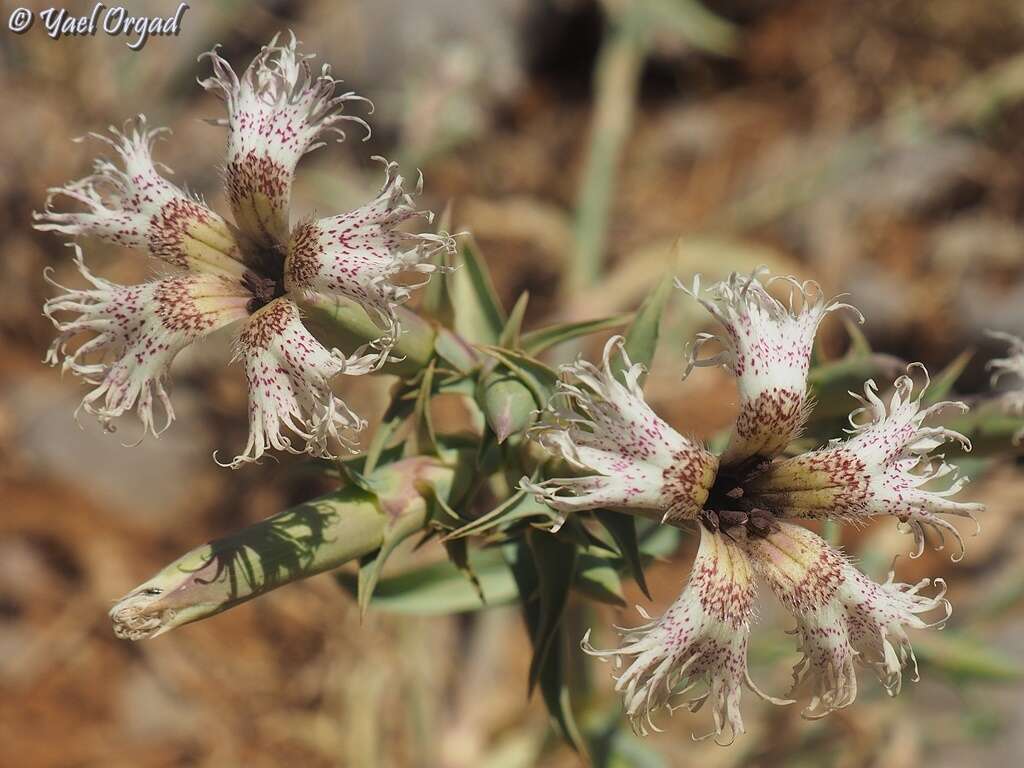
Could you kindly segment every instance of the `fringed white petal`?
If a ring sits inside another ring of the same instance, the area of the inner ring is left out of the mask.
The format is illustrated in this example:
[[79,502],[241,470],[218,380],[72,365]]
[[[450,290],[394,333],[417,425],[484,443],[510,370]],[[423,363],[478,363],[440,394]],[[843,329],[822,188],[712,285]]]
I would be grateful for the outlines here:
[[[75,236],[93,235],[127,247],[144,249],[166,263],[182,269],[237,278],[245,272],[241,254],[227,223],[200,200],[187,194],[161,176],[152,156],[152,145],[167,129],[147,130],[145,116],[127,121],[121,130],[111,127],[110,135],[90,134],[105,142],[121,157],[121,168],[108,160],[98,159],[91,175],[62,187],[50,189],[44,211],[34,213],[35,228],[44,231],[54,231]],[[54,202],[59,196],[81,204],[85,209],[78,212],[58,212]]]
[[[694,519],[705,501],[716,476],[717,460],[699,445],[681,436],[653,412],[645,402],[638,381],[644,367],[632,364],[623,349],[623,338],[614,336],[605,347],[601,369],[584,360],[562,367],[563,378],[549,408],[552,420],[535,431],[537,441],[586,475],[579,477],[553,477],[536,484],[524,478],[520,485],[560,512],[616,507],[645,511],[671,523]],[[621,350],[623,366],[620,379],[612,370],[612,354]]]
[[342,123],[350,121],[370,130],[361,118],[343,113],[347,103],[364,99],[351,92],[339,93],[329,65],[323,64],[318,73],[309,65],[314,56],[300,52],[294,35],[280,45],[277,36],[260,52],[239,78],[216,48],[202,56],[211,58],[213,76],[199,81],[204,88],[226,101],[228,117],[213,122],[227,127],[229,132],[225,173],[228,196],[238,225],[257,245],[268,248],[285,247],[289,234],[289,206],[293,176],[299,159],[305,154],[323,145],[331,134],[343,139]]
[[[624,630],[621,647],[610,650],[595,650],[589,642],[589,631],[583,641],[583,648],[589,655],[613,659],[617,671],[615,690],[623,695],[625,711],[636,733],[646,735],[649,730],[659,731],[652,718],[662,707],[670,712],[684,705],[696,712],[710,699],[715,728],[708,734],[721,743],[729,743],[744,730],[739,704],[743,684],[773,703],[789,703],[763,695],[751,681],[747,665],[747,650],[755,589],[749,560],[740,546],[728,536],[710,531],[701,525],[701,540],[690,578],[680,596],[662,617],[635,628]],[[703,683],[704,690],[688,696],[693,688]]]
[[[815,335],[822,318],[833,310],[848,309],[860,316],[855,308],[836,300],[826,300],[818,284],[812,281],[800,282],[794,277],[772,278],[767,284],[779,281],[790,284],[790,297],[788,306],[772,296],[759,278],[768,270],[763,266],[748,276],[733,273],[727,281],[715,283],[703,290],[698,275],[689,287],[677,281],[678,287],[694,297],[723,325],[722,334],[700,334],[691,350],[687,368],[724,365],[737,376],[740,411],[729,445],[722,457],[723,464],[734,464],[753,457],[769,457],[780,453],[801,431],[808,415],[807,377]],[[699,357],[702,347],[714,340],[722,349],[709,357]]]
[[[886,582],[878,584],[867,577],[851,564],[846,562],[839,598],[845,609],[851,643],[857,652],[859,662],[872,668],[890,696],[895,696],[900,692],[902,684],[902,669],[912,667],[912,681],[918,681],[918,668],[911,644],[905,629],[943,628],[951,613],[951,605],[945,597],[946,585],[942,579],[924,579],[913,585],[894,582],[894,572],[890,570]],[[939,611],[941,615],[932,622],[925,621],[920,615]],[[920,594],[921,590],[935,585],[939,592],[931,596]]]
[[[894,582],[892,572],[884,585],[873,582],[819,536],[799,526],[781,522],[776,530],[764,537],[749,536],[744,543],[755,571],[764,579],[795,618],[802,657],[794,669],[794,690],[807,689],[811,699],[802,714],[814,720],[853,703],[858,692],[854,661],[872,668],[890,695],[896,695],[901,688],[903,667],[913,666],[913,679],[917,679],[916,662],[905,630],[941,626],[949,616],[949,603],[944,598],[945,584],[939,579],[940,593],[930,598],[918,593],[931,583],[927,579],[913,586]],[[944,614],[936,621],[928,624],[919,615],[939,609]]]
[[[928,382],[914,395],[915,384],[908,374],[897,379],[888,406],[880,399],[875,381],[866,382],[864,396],[856,396],[862,405],[851,414],[851,437],[844,441],[835,440],[825,448],[769,465],[747,485],[749,503],[788,517],[827,518],[856,522],[875,516],[891,515],[914,534],[917,557],[924,551],[926,527],[938,534],[937,549],[942,547],[945,532],[957,539],[960,550],[953,559],[961,559],[965,547],[960,533],[943,515],[974,518],[984,508],[982,504],[957,502],[951,499],[968,481],[936,451],[947,442],[957,442],[963,450],[970,450],[970,443],[964,435],[940,426],[926,426],[924,422],[932,416],[950,408],[967,410],[962,402],[941,402],[927,407],[922,401]],[[928,377],[922,365],[914,364],[911,368],[919,368]]]
[[[133,286],[120,286],[94,276],[85,266],[80,249],[75,245],[77,268],[92,287],[84,290],[62,287],[47,276],[48,281],[65,292],[45,302],[44,310],[59,332],[48,352],[45,360],[81,377],[94,387],[83,399],[81,407],[95,415],[104,427],[113,431],[112,421],[134,407],[146,432],[156,436],[170,425],[175,416],[167,393],[167,375],[171,362],[181,349],[218,328],[245,317],[252,296],[237,283],[214,275],[191,274]],[[154,412],[154,398],[160,402],[165,414],[164,426],[157,428]],[[92,338],[72,351],[68,350],[71,339],[83,334],[92,334]]]
[[[355,444],[354,434],[367,424],[331,391],[330,380],[337,375],[360,375],[373,371],[388,358],[375,351],[365,355],[362,349],[347,358],[337,350],[327,350],[303,326],[298,307],[286,298],[279,298],[263,307],[247,321],[238,339],[236,358],[243,361],[249,386],[249,437],[244,452],[226,465],[236,468],[244,464],[258,461],[268,449],[331,458],[330,443],[335,442],[351,452]],[[295,436],[303,443],[298,448],[292,443]]]
[[[323,219],[300,222],[292,232],[285,263],[284,281],[290,292],[345,296],[355,301],[381,322],[388,338],[396,339],[399,332],[397,307],[408,299],[412,291],[427,284],[431,273],[440,268],[431,260],[439,249],[454,251],[454,239],[444,234],[409,234],[399,230],[400,225],[416,216],[432,222],[432,213],[416,209],[412,196],[403,189],[403,176],[397,174],[397,165],[377,157],[385,166],[385,182],[376,198],[366,205],[349,213]],[[399,285],[392,279],[401,273],[414,273],[420,278]],[[418,195],[423,187],[421,177],[413,193]]]

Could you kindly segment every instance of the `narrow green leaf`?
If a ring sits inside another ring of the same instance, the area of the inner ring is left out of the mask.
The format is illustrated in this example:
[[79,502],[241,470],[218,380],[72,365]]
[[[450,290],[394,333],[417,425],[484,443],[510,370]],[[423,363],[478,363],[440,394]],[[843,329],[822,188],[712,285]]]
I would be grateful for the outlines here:
[[872,349],[870,343],[864,334],[859,323],[843,314],[842,320],[845,328],[850,338],[850,345],[846,354],[846,358],[857,358],[866,357],[872,354]]
[[478,366],[480,362],[476,353],[470,345],[461,337],[445,327],[440,327],[437,332],[434,342],[436,354],[461,374],[469,374]]
[[372,473],[378,464],[389,440],[396,434],[413,409],[407,403],[401,403],[392,412],[389,418],[387,415],[371,438],[366,450],[362,473],[367,474]]
[[453,275],[453,290],[455,302],[455,329],[465,338],[473,343],[493,344],[498,341],[507,319],[499,300],[488,267],[472,237],[464,237],[460,250],[463,265]]
[[478,594],[481,604],[486,604],[486,598],[479,579],[469,560],[468,543],[466,539],[446,540],[444,545],[450,561],[465,578],[471,583]]
[[451,539],[472,536],[478,536],[498,528],[505,528],[515,523],[533,518],[551,519],[553,513],[550,507],[537,501],[532,495],[520,490],[493,509],[449,534],[446,538]]
[[988,681],[993,682],[1010,682],[1024,679],[1024,666],[990,644],[961,633],[947,631],[939,633],[928,633],[914,639],[915,652],[922,663],[935,667],[960,682]]
[[579,592],[594,600],[623,608],[626,604],[623,594],[621,582],[615,561],[610,558],[589,553],[581,553],[578,558],[573,587]]
[[637,18],[631,22],[649,32],[657,31],[671,39],[679,38],[696,48],[718,55],[725,56],[734,54],[740,39],[738,29],[731,21],[708,10],[707,5],[696,0],[648,0],[627,6]]
[[540,611],[534,641],[534,652],[529,673],[530,689],[539,681],[540,672],[549,653],[556,633],[561,624],[573,579],[577,557],[577,548],[574,543],[565,541],[560,535],[530,529],[525,536],[537,569],[540,604]]
[[543,698],[554,723],[569,745],[588,762],[586,745],[573,714],[570,690],[565,677],[566,657],[565,647],[566,641],[563,630],[560,626],[552,635],[549,652],[539,671],[538,680]]
[[[557,626],[551,640],[551,652],[539,668],[539,681],[543,699],[555,726],[569,745],[585,757],[586,747],[572,711],[569,687],[566,683],[564,670],[565,664],[564,639]],[[503,547],[503,553],[514,577],[519,594],[524,621],[534,647],[535,659],[537,652],[537,644],[543,616],[539,571],[536,566],[536,560],[526,543],[521,540]],[[531,681],[531,692],[534,685]]]
[[525,290],[520,296],[511,312],[499,339],[498,346],[513,348],[519,348],[521,341],[521,330],[523,320],[529,299],[529,293]]
[[[654,357],[659,336],[661,320],[667,301],[673,291],[674,278],[666,275],[658,284],[655,289],[644,301],[626,332],[624,349],[633,362],[649,367]],[[616,375],[624,368],[621,358],[617,358],[613,361],[612,368]]]
[[[1012,455],[1019,453],[1024,449],[1024,444],[1013,442],[1024,428],[1024,417],[1008,412],[1004,404],[998,399],[990,399],[973,406],[969,412],[949,417],[943,420],[943,426],[962,433],[970,439],[973,449],[970,455],[977,458]],[[947,456],[956,462],[963,454],[954,443],[947,447]]]
[[665,558],[675,553],[678,548],[683,532],[677,527],[659,524],[653,521],[644,520],[638,523],[639,531],[639,546],[641,554],[645,557],[656,558]]
[[953,389],[955,384],[974,355],[976,350],[966,349],[961,353],[935,376],[931,380],[928,390],[924,393],[923,402],[930,405],[946,398]]
[[521,340],[522,349],[529,354],[538,355],[554,345],[587,335],[620,327],[631,321],[635,315],[631,312],[615,316],[577,322],[554,325],[539,329],[522,335]]
[[[370,604],[375,610],[410,615],[435,616],[466,612],[507,604],[514,601],[518,594],[515,580],[507,564],[496,550],[473,551],[467,558],[480,584],[480,592],[451,561],[445,561],[410,569],[399,574],[379,579]],[[350,593],[357,593],[357,577],[350,573],[338,573],[336,579]],[[486,606],[481,601],[481,591],[486,598]]]
[[419,382],[413,414],[416,431],[407,442],[407,455],[418,455],[427,454],[435,456],[439,455],[437,436],[433,423],[431,400],[433,393],[433,385],[436,360],[431,360],[425,368]]
[[380,578],[381,572],[387,559],[394,551],[396,547],[423,527],[423,519],[413,516],[403,516],[390,524],[384,535],[382,544],[377,552],[361,559],[358,574],[357,601],[361,617],[365,615]]
[[609,510],[600,510],[595,513],[596,518],[609,533],[616,544],[632,576],[646,597],[650,600],[651,596],[645,579],[637,533],[636,520],[634,516]]
[[[808,377],[809,388],[815,399],[816,404],[808,422],[807,433],[813,437],[834,437],[836,424],[844,420],[856,404],[849,391],[861,392],[867,379],[874,379],[882,388],[906,370],[906,362],[888,355],[873,354],[850,356],[812,368]],[[822,436],[815,429],[822,427]]]

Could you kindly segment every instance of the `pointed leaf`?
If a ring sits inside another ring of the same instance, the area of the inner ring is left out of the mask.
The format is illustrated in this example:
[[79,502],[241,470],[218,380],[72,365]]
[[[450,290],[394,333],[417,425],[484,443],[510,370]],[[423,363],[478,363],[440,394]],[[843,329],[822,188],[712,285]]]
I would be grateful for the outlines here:
[[534,653],[531,663],[529,677],[531,690],[538,680],[540,672],[549,653],[556,633],[561,624],[573,579],[577,555],[576,544],[567,541],[560,535],[530,529],[525,536],[533,557],[538,577],[539,599],[539,613],[534,643]]
[[[572,711],[569,688],[565,680],[564,638],[557,627],[551,641],[552,651],[540,666],[538,678],[544,701],[555,726],[569,745],[582,755],[586,756],[586,748]],[[535,657],[542,616],[542,604],[539,573],[530,549],[523,540],[504,546],[503,552],[516,582],[525,624],[534,646]],[[534,684],[530,683],[531,692]]]
[[503,330],[499,339],[498,346],[516,348],[520,346],[521,339],[520,339],[523,320],[529,299],[529,293],[525,290],[520,296],[515,305]]
[[573,587],[579,592],[594,600],[624,608],[626,604],[623,596],[621,581],[616,566],[616,561],[610,558],[589,553],[581,553],[578,558]]
[[466,579],[468,579],[478,593],[481,604],[486,604],[486,599],[480,581],[469,560],[468,543],[466,539],[457,539],[443,542],[450,561]]
[[637,533],[637,522],[634,516],[609,510],[599,510],[594,514],[598,520],[613,538],[631,574],[645,596],[651,600],[651,596],[644,575]]
[[518,522],[535,518],[551,519],[553,514],[551,508],[537,501],[532,494],[519,490],[509,498],[488,512],[449,534],[446,538],[450,539],[482,535],[493,530],[508,527]]
[[849,356],[811,368],[808,378],[809,388],[815,399],[816,404],[809,419],[807,429],[809,436],[820,437],[815,430],[817,426],[824,425],[824,437],[834,437],[836,421],[843,422],[856,405],[849,391],[861,392],[867,379],[873,379],[883,386],[905,371],[906,362],[892,356],[874,353],[868,355]]
[[855,358],[866,357],[872,354],[872,349],[870,344],[863,332],[859,323],[844,315],[842,319],[844,325],[850,338],[850,345],[846,354],[846,358]]
[[930,405],[946,398],[953,389],[955,384],[974,355],[976,350],[967,349],[962,352],[941,371],[931,379],[928,390],[924,393],[923,402]]
[[960,682],[981,681],[1006,682],[1021,680],[1024,676],[1024,665],[988,643],[961,633],[946,631],[947,632],[922,634],[914,639],[914,649],[921,663],[933,666]]
[[392,554],[396,547],[413,534],[422,529],[423,521],[412,517],[400,518],[389,527],[384,536],[380,549],[375,553],[361,559],[358,572],[357,601],[361,617],[365,617],[371,599],[378,584],[381,572],[388,557]]
[[506,316],[498,298],[489,270],[473,238],[465,237],[460,250],[462,265],[453,275],[453,291],[455,302],[455,327],[458,333],[473,343],[493,344],[497,342],[506,323]]
[[[508,566],[497,550],[486,550],[469,554],[469,563],[479,582],[480,593],[451,561],[444,561],[410,569],[399,574],[379,579],[371,604],[375,610],[410,615],[435,616],[466,612],[507,604],[514,601],[518,595],[516,583]],[[339,573],[336,577],[339,584],[351,593],[357,592],[357,576],[350,573]],[[480,591],[486,598],[486,605],[481,602]]]
[[466,340],[445,327],[440,327],[435,338],[435,351],[442,359],[460,373],[467,374],[473,371],[479,364],[480,360],[472,347],[467,344]]
[[566,660],[564,631],[559,627],[551,639],[550,650],[539,672],[538,678],[543,699],[554,724],[568,744],[588,762],[586,745],[576,721],[572,708],[570,690],[565,677]]
[[412,411],[412,407],[403,402],[400,407],[396,408],[390,418],[386,417],[374,433],[367,448],[362,473],[369,474],[373,472],[380,460],[389,440],[396,434],[406,419]]
[[[661,320],[668,299],[673,291],[674,279],[667,275],[659,283],[655,289],[644,301],[626,332],[624,349],[633,362],[649,367],[654,357],[659,336]],[[612,368],[616,375],[624,368],[621,358],[617,358],[613,361]]]
[[521,339],[522,349],[529,354],[538,355],[554,345],[575,339],[579,337],[623,326],[633,319],[634,313],[626,313],[621,315],[577,322],[553,325],[530,332],[522,335]]

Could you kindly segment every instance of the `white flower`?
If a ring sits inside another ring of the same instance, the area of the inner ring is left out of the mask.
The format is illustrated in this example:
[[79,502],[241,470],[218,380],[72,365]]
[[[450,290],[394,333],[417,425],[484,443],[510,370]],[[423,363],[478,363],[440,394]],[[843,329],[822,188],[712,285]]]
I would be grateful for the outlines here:
[[[747,277],[734,272],[727,281],[713,284],[706,289],[707,298],[703,297],[699,275],[689,287],[677,281],[677,286],[697,299],[723,326],[722,334],[699,334],[691,350],[688,368],[724,365],[738,378],[740,410],[729,445],[722,457],[723,463],[737,463],[750,458],[775,456],[800,434],[808,414],[807,378],[815,335],[822,318],[831,311],[848,308],[863,320],[859,312],[848,304],[825,299],[818,284],[812,281],[800,282],[792,277],[770,279],[768,285],[780,280],[790,284],[791,292],[788,306],[769,294],[759,277],[766,269],[760,268]],[[715,341],[723,348],[711,357],[699,358],[703,345]],[[794,307],[794,294],[799,294],[799,305]]]
[[[1020,416],[1024,416],[1024,340],[1014,335],[996,331],[989,331],[988,335],[993,338],[1009,342],[1009,357],[988,361],[987,368],[992,371],[991,385],[995,386],[1002,377],[1008,375],[1015,377],[1017,381],[1017,387],[1002,394],[1000,398],[1008,412]],[[1020,444],[1024,438],[1024,427],[1013,436],[1013,444]]]
[[[819,718],[853,703],[858,690],[854,662],[873,668],[889,695],[896,695],[901,688],[903,667],[913,665],[913,680],[917,679],[916,661],[905,630],[943,626],[950,613],[943,580],[935,580],[941,591],[930,598],[918,593],[932,582],[926,579],[913,586],[894,582],[891,571],[885,584],[875,584],[817,535],[795,524],[779,523],[776,529],[765,536],[750,536],[743,542],[756,572],[764,579],[795,618],[803,657],[794,669],[794,690],[803,687],[810,688],[810,702],[804,711],[805,718]],[[934,623],[926,623],[919,615],[941,609],[944,615]]]
[[[365,428],[365,422],[330,390],[330,379],[339,374],[358,375],[370,372],[381,363],[380,355],[356,353],[346,359],[338,350],[328,351],[303,326],[297,306],[286,298],[279,298],[264,306],[249,319],[238,339],[236,357],[244,362],[250,394],[249,411],[250,433],[245,451],[228,465],[234,467],[246,462],[258,461],[268,447],[293,453],[307,453],[329,458],[328,437],[350,449],[355,445],[346,433]],[[301,451],[296,449],[281,427],[286,428],[306,443]]]
[[235,220],[240,229],[258,245],[271,248],[287,243],[289,234],[289,206],[294,173],[299,160],[305,154],[325,144],[324,138],[332,134],[344,139],[340,124],[348,120],[363,126],[369,136],[369,127],[361,118],[342,112],[348,102],[366,100],[352,92],[336,93],[337,80],[333,78],[329,65],[323,64],[318,74],[310,65],[313,55],[300,53],[293,34],[288,42],[278,46],[278,35],[262,50],[239,78],[228,62],[219,55],[217,47],[199,58],[209,57],[213,66],[213,76],[199,81],[203,88],[220,96],[227,104],[228,116],[214,122],[229,128],[225,173],[225,183]]
[[[71,289],[59,285],[47,274],[48,281],[66,292],[45,302],[44,311],[59,331],[46,356],[47,362],[77,374],[95,387],[83,399],[81,408],[97,416],[100,422],[111,431],[113,420],[135,407],[146,431],[156,435],[168,427],[175,417],[166,388],[168,371],[174,357],[186,346],[217,329],[245,317],[251,296],[240,284],[212,274],[189,274],[135,286],[120,286],[96,277],[85,267],[80,249],[76,246],[75,264],[92,289]],[[166,422],[158,429],[153,415],[154,394],[163,408]],[[89,341],[69,353],[68,343],[81,333],[95,334]]]
[[[968,481],[936,451],[946,442],[955,441],[965,450],[970,450],[970,443],[964,435],[944,427],[924,425],[928,418],[950,408],[967,409],[962,402],[941,402],[927,407],[921,402],[928,382],[914,396],[914,382],[907,374],[897,379],[888,406],[880,399],[875,381],[866,382],[864,397],[856,396],[863,405],[850,415],[851,437],[844,441],[834,440],[827,447],[768,465],[745,485],[749,503],[784,517],[827,518],[859,523],[873,516],[892,515],[914,533],[917,557],[923,552],[926,526],[938,532],[941,544],[944,530],[952,534],[961,545],[957,560],[963,555],[963,539],[955,527],[940,514],[973,518],[984,508],[980,504],[956,502],[951,499]],[[924,366],[913,364],[926,374]]]
[[[751,682],[747,664],[747,649],[755,589],[750,563],[742,548],[728,536],[710,531],[702,525],[700,545],[689,580],[679,597],[660,618],[636,628],[624,630],[621,648],[606,651],[596,650],[590,645],[588,632],[581,644],[587,653],[602,658],[613,657],[617,671],[615,690],[623,695],[625,710],[636,732],[646,735],[649,730],[661,730],[653,723],[653,716],[661,707],[671,711],[683,705],[696,712],[710,699],[715,727],[708,735],[720,740],[728,729],[730,741],[745,731],[739,708],[743,683],[760,696],[777,704],[789,703],[765,695]],[[701,682],[704,686],[700,693],[686,697]],[[682,703],[674,705],[674,699],[684,698]],[[651,618],[641,610],[645,619]]]
[[[35,229],[74,235],[94,235],[126,247],[148,250],[151,255],[174,267],[239,279],[245,272],[243,257],[227,222],[198,199],[185,193],[161,176],[152,157],[152,145],[167,129],[147,130],[145,116],[140,115],[124,124],[122,131],[111,126],[109,136],[94,133],[89,135],[106,143],[119,155],[123,169],[104,159],[95,160],[93,174],[65,186],[49,189],[44,211],[34,213]],[[65,197],[87,207],[84,212],[56,212],[53,205],[58,197]]]
[[[430,212],[417,210],[410,195],[403,190],[403,177],[396,172],[397,164],[374,157],[385,164],[385,181],[378,196],[365,206],[349,213],[323,219],[302,221],[293,229],[284,266],[284,282],[287,289],[300,294],[305,292],[346,296],[378,316],[393,339],[398,333],[397,306],[408,299],[412,290],[422,286],[438,268],[430,259],[437,248],[451,248],[450,238],[431,234],[408,235],[397,228],[413,217],[424,217],[429,223],[433,217]],[[396,274],[418,272],[423,278],[415,284],[397,285],[391,280]],[[418,195],[422,186],[422,177],[414,189]]]
[[[623,355],[622,380],[613,372],[612,353],[624,344],[619,337],[608,343],[601,368],[582,361],[564,367],[556,402],[567,409],[549,408],[558,418],[536,430],[540,442],[583,476],[548,463],[543,480],[520,483],[560,513],[614,508],[676,524],[697,519],[702,541],[687,588],[662,618],[626,632],[621,649],[595,652],[585,637],[584,649],[598,656],[612,656],[623,670],[616,678],[629,718],[640,733],[653,728],[652,713],[703,680],[708,692],[688,701],[694,709],[710,697],[715,706],[715,737],[742,732],[738,692],[747,676],[746,649],[754,596],[751,571],[761,574],[796,619],[802,658],[794,669],[794,689],[810,689],[806,717],[820,717],[854,702],[857,692],[856,663],[872,667],[890,696],[899,692],[905,667],[917,668],[906,630],[943,625],[950,611],[941,579],[937,596],[922,595],[928,579],[913,585],[895,583],[892,572],[882,585],[870,580],[816,534],[789,522],[785,518],[822,518],[857,523],[891,514],[914,533],[918,556],[923,550],[926,528],[951,532],[963,544],[959,533],[942,515],[974,517],[984,506],[950,499],[967,483],[937,450],[951,441],[970,451],[970,442],[956,431],[924,422],[948,408],[965,408],[961,403],[926,404],[909,375],[897,378],[891,398],[884,403],[873,380],[866,383],[860,407],[850,416],[849,438],[792,458],[779,457],[803,428],[809,407],[807,379],[814,336],[824,314],[850,305],[823,299],[816,284],[783,277],[794,289],[788,306],[770,296],[756,272],[748,278],[737,275],[710,288],[702,299],[699,278],[687,289],[725,326],[722,336],[699,335],[689,366],[725,365],[738,379],[741,411],[729,444],[718,458],[673,431],[644,403],[638,380],[642,370]],[[722,348],[716,355],[700,359],[699,349],[714,338]],[[929,625],[921,615],[940,609],[944,614]],[[999,361],[992,367],[1017,371],[1010,361]]]
[[[645,402],[638,381],[644,366],[632,364],[622,347],[624,339],[614,336],[605,346],[601,369],[584,360],[562,367],[563,376],[551,408],[556,421],[538,428],[538,442],[585,474],[581,476],[552,477],[536,485],[524,478],[520,486],[536,495],[561,513],[604,508],[639,510],[664,522],[677,523],[695,518],[705,502],[717,468],[717,459],[700,446],[680,435],[655,414]],[[612,354],[620,349],[623,366],[620,379],[612,369]],[[569,408],[568,414],[558,412],[559,401]]]
[[[215,74],[201,83],[226,99],[229,117],[216,122],[229,127],[225,182],[236,220],[231,224],[162,177],[150,151],[161,130],[147,130],[143,116],[103,139],[119,154],[122,166],[98,160],[91,176],[50,191],[44,211],[35,214],[36,228],[77,236],[95,236],[129,247],[143,249],[175,271],[170,276],[137,286],[119,286],[92,276],[78,254],[77,267],[93,287],[83,290],[59,287],[65,292],[44,305],[59,333],[46,358],[83,377],[93,387],[81,404],[109,428],[114,419],[135,408],[146,432],[156,435],[174,419],[167,389],[168,368],[178,351],[216,329],[240,321],[236,358],[245,363],[250,395],[248,446],[229,466],[259,459],[268,448],[331,457],[331,442],[352,450],[354,433],[366,424],[329,389],[333,376],[366,374],[386,362],[399,333],[396,308],[416,285],[400,287],[390,281],[401,270],[429,275],[432,251],[453,246],[447,235],[404,235],[396,227],[413,216],[431,216],[416,210],[393,164],[387,164],[386,186],[371,203],[349,214],[288,228],[291,183],[298,160],[331,133],[341,136],[340,122],[361,119],[341,113],[345,104],[361,97],[339,92],[326,64],[316,75],[293,37],[285,44],[270,42],[239,79],[214,49],[210,54]],[[382,339],[347,356],[324,347],[303,327],[296,301],[317,292],[344,294],[361,305],[384,325]],[[53,208],[57,197],[83,204],[85,211],[59,212]],[[154,401],[162,405],[166,424],[156,427]],[[70,341],[79,334],[93,336],[74,350]]]

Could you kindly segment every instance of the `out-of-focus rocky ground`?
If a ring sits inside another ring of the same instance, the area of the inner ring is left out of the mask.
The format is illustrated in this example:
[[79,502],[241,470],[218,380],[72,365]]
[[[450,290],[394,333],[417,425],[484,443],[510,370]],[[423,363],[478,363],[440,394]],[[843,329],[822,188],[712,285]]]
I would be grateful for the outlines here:
[[[179,180],[225,210],[217,179],[223,131],[200,121],[222,110],[194,81],[207,67],[194,58],[218,41],[237,67],[277,30],[291,29],[353,88],[375,101],[374,138],[321,148],[301,165],[294,210],[326,214],[355,206],[380,183],[374,152],[423,168],[428,206],[453,205],[454,224],[479,240],[506,302],[528,288],[533,298],[528,323],[548,318],[596,316],[634,307],[666,268],[716,275],[761,264],[821,280],[829,292],[847,292],[869,318],[864,331],[878,350],[940,368],[968,346],[978,350],[959,386],[969,396],[986,389],[985,360],[1002,350],[982,335],[986,327],[1024,333],[1024,8],[1009,0],[969,3],[958,0],[724,0],[707,6],[731,25],[727,34],[679,0],[686,28],[663,24],[636,61],[635,94],[628,73],[598,65],[626,1],[542,0],[311,0],[307,2],[193,3],[180,38],[152,40],[140,54],[107,37],[50,41],[39,28],[0,39],[0,464],[0,763],[21,766],[563,766],[577,761],[550,736],[542,705],[524,694],[530,648],[514,611],[503,607],[465,618],[360,617],[327,575],[297,584],[208,621],[135,645],[114,638],[105,614],[113,600],[185,550],[324,491],[288,457],[234,472],[217,468],[209,456],[245,443],[245,390],[239,366],[226,366],[231,336],[214,337],[177,360],[174,396],[179,420],[165,436],[131,449],[132,424],[113,436],[71,418],[82,389],[40,363],[52,331],[39,309],[49,290],[40,275],[50,265],[60,283],[78,280],[61,240],[29,228],[48,187],[84,175],[100,144],[69,140],[140,112],[175,131],[157,150]],[[957,609],[952,628],[978,644],[952,647],[923,636],[925,680],[889,701],[867,677],[857,705],[811,725],[794,712],[744,704],[749,733],[728,751],[689,738],[705,721],[680,712],[624,765],[1012,765],[1024,751],[1024,697],[1014,667],[1024,664],[1024,532],[1020,520],[1024,477],[1009,456],[971,488],[990,508],[964,562],[954,567],[943,552],[900,563],[902,580],[945,574]],[[724,372],[700,371],[680,385],[683,334],[697,330],[698,317],[677,300],[648,387],[653,404],[676,426],[704,438],[730,423],[735,396]],[[594,287],[574,293],[562,279],[581,234],[575,220],[591,131],[619,120],[629,131],[608,186],[607,260]],[[784,689],[794,659],[781,615],[764,608],[753,676],[773,691]],[[121,283],[143,278],[151,266],[137,256],[90,240],[83,243],[92,269]],[[849,550],[884,560],[909,545],[886,524],[844,538]],[[655,613],[674,597],[687,571],[689,550],[651,569]],[[358,411],[380,412],[385,381],[344,382]],[[614,709],[604,666],[588,664],[596,692]],[[586,618],[598,625],[635,622],[635,613],[606,611]],[[843,335],[833,326],[822,342],[837,353]],[[171,2],[133,4],[167,14]],[[605,110],[595,119],[595,91]]]

